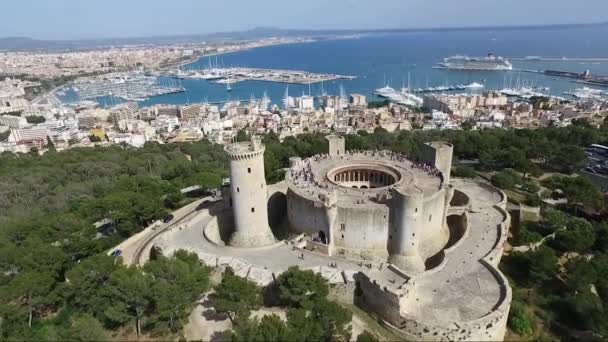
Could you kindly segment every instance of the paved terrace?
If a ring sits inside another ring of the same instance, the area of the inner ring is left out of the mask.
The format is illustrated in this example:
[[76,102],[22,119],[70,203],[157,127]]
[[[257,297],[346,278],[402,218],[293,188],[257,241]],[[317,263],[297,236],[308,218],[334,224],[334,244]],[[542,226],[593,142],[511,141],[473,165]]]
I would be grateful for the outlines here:
[[[500,243],[506,235],[507,231],[502,229],[500,225],[506,218],[504,212],[494,207],[503,201],[500,192],[474,181],[454,178],[451,185],[467,194],[471,200],[472,209],[467,212],[468,225],[464,236],[453,246],[445,251],[445,258],[439,266],[412,278],[415,285],[413,304],[407,308],[407,314],[411,317],[428,322],[436,322],[471,321],[487,315],[504,300],[504,294],[501,288],[501,280],[492,272],[491,267],[481,261],[494,251],[501,248]],[[382,288],[386,287],[397,293],[406,281],[396,273],[387,270],[382,272],[374,271],[369,273],[370,279],[374,279]]]
[[[338,156],[319,155],[303,160],[299,166],[288,170],[286,180],[291,189],[304,197],[314,200],[318,200],[318,194],[327,194],[336,189],[340,192],[338,197],[341,204],[356,204],[364,198],[367,205],[371,204],[378,195],[388,195],[391,188],[397,188],[404,190],[417,188],[423,191],[425,196],[429,196],[437,192],[442,185],[442,178],[437,171],[428,166],[417,164],[409,160],[405,155],[384,151],[368,151],[360,153],[350,153]],[[390,168],[398,173],[400,178],[394,184],[374,189],[357,189],[338,185],[328,179],[328,173],[337,168],[342,168],[356,165],[363,169],[373,170],[375,166]]]

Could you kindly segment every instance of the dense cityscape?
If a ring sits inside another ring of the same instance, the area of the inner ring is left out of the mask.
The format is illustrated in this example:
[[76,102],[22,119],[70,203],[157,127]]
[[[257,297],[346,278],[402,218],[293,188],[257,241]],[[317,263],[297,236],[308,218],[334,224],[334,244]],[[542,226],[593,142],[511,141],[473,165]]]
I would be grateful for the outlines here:
[[[563,57],[524,48],[506,53],[435,55],[425,64],[400,62],[401,74],[387,75],[380,56],[349,56],[352,64],[369,68],[365,73],[319,61],[288,67],[270,58],[290,60],[300,50],[367,49],[365,43],[391,50],[392,39],[418,39],[417,31],[287,31],[263,29],[254,38],[237,31],[217,34],[195,42],[119,43],[73,48],[8,48],[0,50],[0,340],[143,341],[185,340],[192,341],[486,341],[571,340],[602,341],[608,338],[608,98],[608,52],[592,55],[564,50]],[[454,32],[466,41],[488,33],[491,43],[509,35],[519,36],[517,29],[479,29]],[[557,37],[578,25],[528,29]],[[608,25],[595,24],[581,28],[602,35]],[[454,33],[440,30],[424,38],[431,40]],[[401,78],[402,86],[392,86],[391,80]],[[233,62],[250,58],[251,65]]]

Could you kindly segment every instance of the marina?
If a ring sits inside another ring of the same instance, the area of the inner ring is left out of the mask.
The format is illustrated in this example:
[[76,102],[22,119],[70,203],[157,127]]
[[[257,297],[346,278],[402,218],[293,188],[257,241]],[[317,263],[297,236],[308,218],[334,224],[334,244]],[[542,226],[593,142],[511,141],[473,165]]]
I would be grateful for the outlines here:
[[[95,99],[107,96],[116,97],[126,101],[144,101],[151,97],[177,93],[186,91],[183,87],[174,82],[167,85],[161,85],[157,77],[134,74],[121,74],[99,79],[90,79],[74,83],[71,90],[78,94],[79,99],[86,100]],[[59,91],[57,95],[64,96],[65,91]]]
[[420,107],[423,103],[423,99],[417,95],[421,94],[466,91],[472,92],[483,89],[486,86],[475,82],[467,85],[460,84],[411,89],[410,87],[402,87],[399,91],[387,85],[381,88],[376,89],[372,94],[379,97],[384,98],[396,103],[414,107]]

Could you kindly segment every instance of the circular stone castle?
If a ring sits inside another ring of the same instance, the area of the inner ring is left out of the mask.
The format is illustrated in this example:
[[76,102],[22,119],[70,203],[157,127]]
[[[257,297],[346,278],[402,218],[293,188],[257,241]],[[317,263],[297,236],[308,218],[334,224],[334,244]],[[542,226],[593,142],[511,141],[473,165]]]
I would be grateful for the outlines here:
[[[413,160],[404,155],[387,151],[346,151],[344,137],[328,136],[329,153],[305,159],[291,158],[284,182],[270,186],[266,184],[263,158],[264,146],[257,136],[250,142],[230,144],[225,149],[231,159],[230,165],[231,185],[224,192],[223,200],[207,220],[199,219],[204,228],[204,241],[193,235],[180,238],[181,247],[197,252],[202,260],[212,266],[229,265],[238,274],[264,285],[270,283],[289,266],[296,265],[319,272],[332,284],[346,289],[342,295],[405,338],[412,340],[500,340],[504,338],[511,299],[511,290],[507,280],[498,268],[510,224],[510,217],[506,210],[506,195],[485,182],[450,178],[453,146],[447,143],[435,142],[422,145],[419,158]],[[167,250],[175,248],[175,239],[161,247]]]

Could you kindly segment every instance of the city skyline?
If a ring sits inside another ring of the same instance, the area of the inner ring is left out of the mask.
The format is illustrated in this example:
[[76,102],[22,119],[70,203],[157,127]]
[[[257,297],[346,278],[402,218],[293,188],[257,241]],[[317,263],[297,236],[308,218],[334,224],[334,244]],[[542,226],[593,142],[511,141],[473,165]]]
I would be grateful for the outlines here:
[[571,24],[582,24],[606,21],[607,2],[598,0],[585,1],[585,11],[573,11],[571,2],[564,0],[551,1],[545,0],[526,1],[520,0],[511,1],[508,7],[498,1],[464,0],[455,4],[442,0],[431,3],[420,0],[388,0],[368,1],[340,0],[327,3],[320,0],[311,0],[304,6],[285,4],[278,0],[264,0],[253,3],[240,0],[221,3],[198,2],[190,0],[175,0],[169,6],[156,0],[150,1],[137,0],[126,2],[116,0],[84,2],[65,0],[60,3],[37,0],[27,0],[3,4],[7,13],[13,13],[0,23],[0,37],[26,37],[56,40],[92,39],[192,35],[247,30],[256,27],[276,27],[301,30],[367,30],[390,29],[421,29],[451,27],[481,27]]

